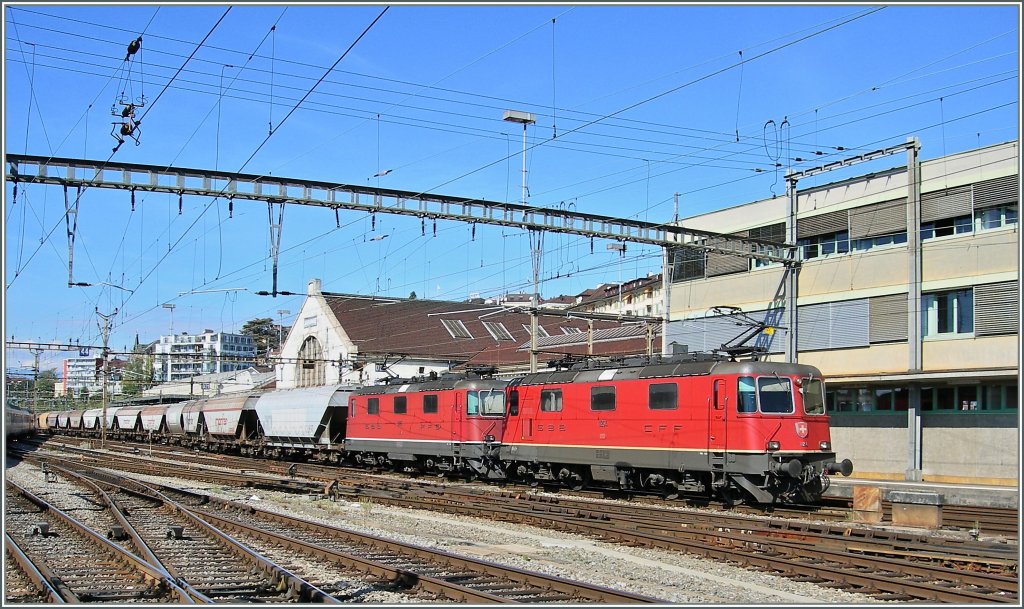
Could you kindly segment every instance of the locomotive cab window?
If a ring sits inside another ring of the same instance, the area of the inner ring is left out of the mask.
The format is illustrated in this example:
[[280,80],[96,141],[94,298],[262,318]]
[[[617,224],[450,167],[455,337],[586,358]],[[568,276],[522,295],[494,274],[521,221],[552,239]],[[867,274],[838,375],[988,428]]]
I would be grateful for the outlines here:
[[519,395],[518,390],[511,390],[508,395],[509,407],[509,416],[518,416],[519,412]]
[[606,411],[615,410],[615,386],[591,387],[591,411]]
[[436,414],[438,411],[438,396],[433,394],[423,395],[423,405],[422,409],[424,414]]
[[559,412],[563,410],[562,391],[560,390],[542,390],[541,395],[540,410],[544,412]]
[[754,413],[757,409],[755,384],[753,377],[744,376],[738,378],[737,393],[737,411],[740,413]]
[[804,412],[810,415],[820,415],[825,414],[824,395],[825,393],[822,381],[817,379],[802,379],[802,383],[800,390],[803,396]]
[[504,391],[500,389],[491,389],[489,390],[471,391],[467,392],[466,411],[467,415],[499,416],[504,415]]
[[368,398],[367,403],[367,414],[371,415],[375,415],[379,414],[379,398]]
[[649,410],[675,410],[678,406],[678,386],[674,383],[657,383],[649,385]]
[[394,414],[405,414],[407,410],[407,398],[404,396],[395,396],[393,403],[393,410]]
[[792,413],[794,410],[791,381],[787,378],[774,377],[759,377],[758,382],[758,389],[761,413],[780,414]]

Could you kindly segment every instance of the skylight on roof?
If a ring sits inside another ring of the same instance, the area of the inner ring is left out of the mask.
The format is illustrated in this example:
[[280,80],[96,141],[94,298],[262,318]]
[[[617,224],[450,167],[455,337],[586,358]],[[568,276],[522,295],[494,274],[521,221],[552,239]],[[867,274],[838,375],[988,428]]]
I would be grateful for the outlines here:
[[508,329],[500,322],[494,322],[484,321],[483,324],[487,330],[495,340],[514,340],[514,338]]
[[441,322],[453,338],[471,339],[474,338],[461,320],[450,320],[442,319]]

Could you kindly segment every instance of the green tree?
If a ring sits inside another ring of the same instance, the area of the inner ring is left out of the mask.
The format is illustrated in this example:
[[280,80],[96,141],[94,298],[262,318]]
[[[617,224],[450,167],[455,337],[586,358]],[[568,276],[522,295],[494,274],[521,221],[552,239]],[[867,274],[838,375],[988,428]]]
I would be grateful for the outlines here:
[[128,395],[138,395],[153,384],[153,356],[140,354],[132,354],[129,359],[123,370],[122,387],[123,394]]
[[276,349],[279,345],[280,327],[274,323],[273,318],[256,318],[245,323],[241,330],[241,334],[251,336],[256,344],[258,357],[266,356],[269,351]]
[[55,384],[59,379],[56,369],[41,370],[36,377],[35,384],[35,395],[41,398],[53,398]]
[[417,295],[415,291],[412,291],[409,296],[409,300],[413,300],[417,299]]

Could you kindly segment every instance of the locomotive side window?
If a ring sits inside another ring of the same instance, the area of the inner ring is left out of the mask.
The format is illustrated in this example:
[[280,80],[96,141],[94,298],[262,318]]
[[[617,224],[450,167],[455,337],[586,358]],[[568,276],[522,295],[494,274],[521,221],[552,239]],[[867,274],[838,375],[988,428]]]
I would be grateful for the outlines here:
[[602,387],[591,387],[591,411],[602,411],[615,410],[615,386],[604,386]]
[[375,415],[379,414],[379,398],[368,398],[367,403],[367,414],[371,415]]
[[510,416],[518,416],[519,412],[519,397],[518,390],[511,390],[508,395],[509,405],[509,412]]
[[562,391],[560,390],[541,390],[541,405],[540,410],[546,412],[559,412],[563,410]]
[[393,410],[394,414],[405,414],[407,410],[407,398],[404,396],[395,396],[393,403]]
[[818,415],[825,414],[824,395],[823,383],[819,380],[805,380],[801,390],[803,394],[804,408],[805,414]]
[[504,415],[504,391],[500,389],[490,389],[492,390],[471,391],[467,392],[466,415],[476,415],[481,414],[485,416]]
[[753,413],[757,410],[755,385],[753,377],[744,376],[738,378],[737,397],[737,411],[740,413]]
[[504,415],[505,409],[504,390],[500,389],[492,389],[479,392],[482,409],[482,414],[486,416],[500,415]]
[[428,395],[423,395],[423,414],[436,414],[438,411],[438,396],[433,394]]
[[757,379],[760,399],[761,413],[790,413],[794,412],[791,383],[790,379],[777,377],[761,377]]
[[649,409],[654,410],[675,410],[678,406],[678,386],[674,383],[662,383],[660,384],[651,384],[649,387]]

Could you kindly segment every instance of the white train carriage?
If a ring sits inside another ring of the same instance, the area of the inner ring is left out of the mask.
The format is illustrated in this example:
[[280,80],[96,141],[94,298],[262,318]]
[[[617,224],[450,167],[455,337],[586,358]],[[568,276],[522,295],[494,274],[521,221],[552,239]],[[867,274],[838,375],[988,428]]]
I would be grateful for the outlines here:
[[123,407],[116,413],[115,422],[118,435],[127,439],[142,439],[143,432],[141,424],[141,414],[145,407],[141,405]]
[[191,403],[186,401],[171,404],[166,407],[165,416],[165,422],[168,435],[173,443],[184,443],[184,426],[182,413],[185,407]]
[[[205,440],[209,447],[218,450],[239,448],[248,444],[257,437],[258,424],[256,420],[255,405],[260,395],[243,394],[205,399],[199,402],[202,424],[197,423],[196,427],[201,430],[205,428],[206,436]],[[186,414],[186,426],[189,421],[189,414]],[[189,413],[187,407],[184,412]]]
[[46,413],[46,429],[59,429],[59,412],[55,411],[50,412]]
[[347,420],[348,398],[354,388],[343,385],[326,386],[273,391],[262,394],[256,402],[255,408],[265,441],[264,452],[270,456],[301,455],[327,459],[333,462],[339,461],[343,447]]
[[144,433],[149,437],[158,437],[162,438],[166,435],[168,430],[166,422],[166,416],[169,405],[163,404],[146,406],[140,413],[141,426]]
[[69,429],[70,411],[62,411],[57,414],[57,426],[59,430],[64,430]]
[[68,433],[76,434],[81,431],[83,424],[83,417],[85,410],[74,410],[69,413]]
[[102,408],[92,408],[84,411],[82,417],[82,429],[87,432],[95,431],[99,431],[99,423],[102,413]]

